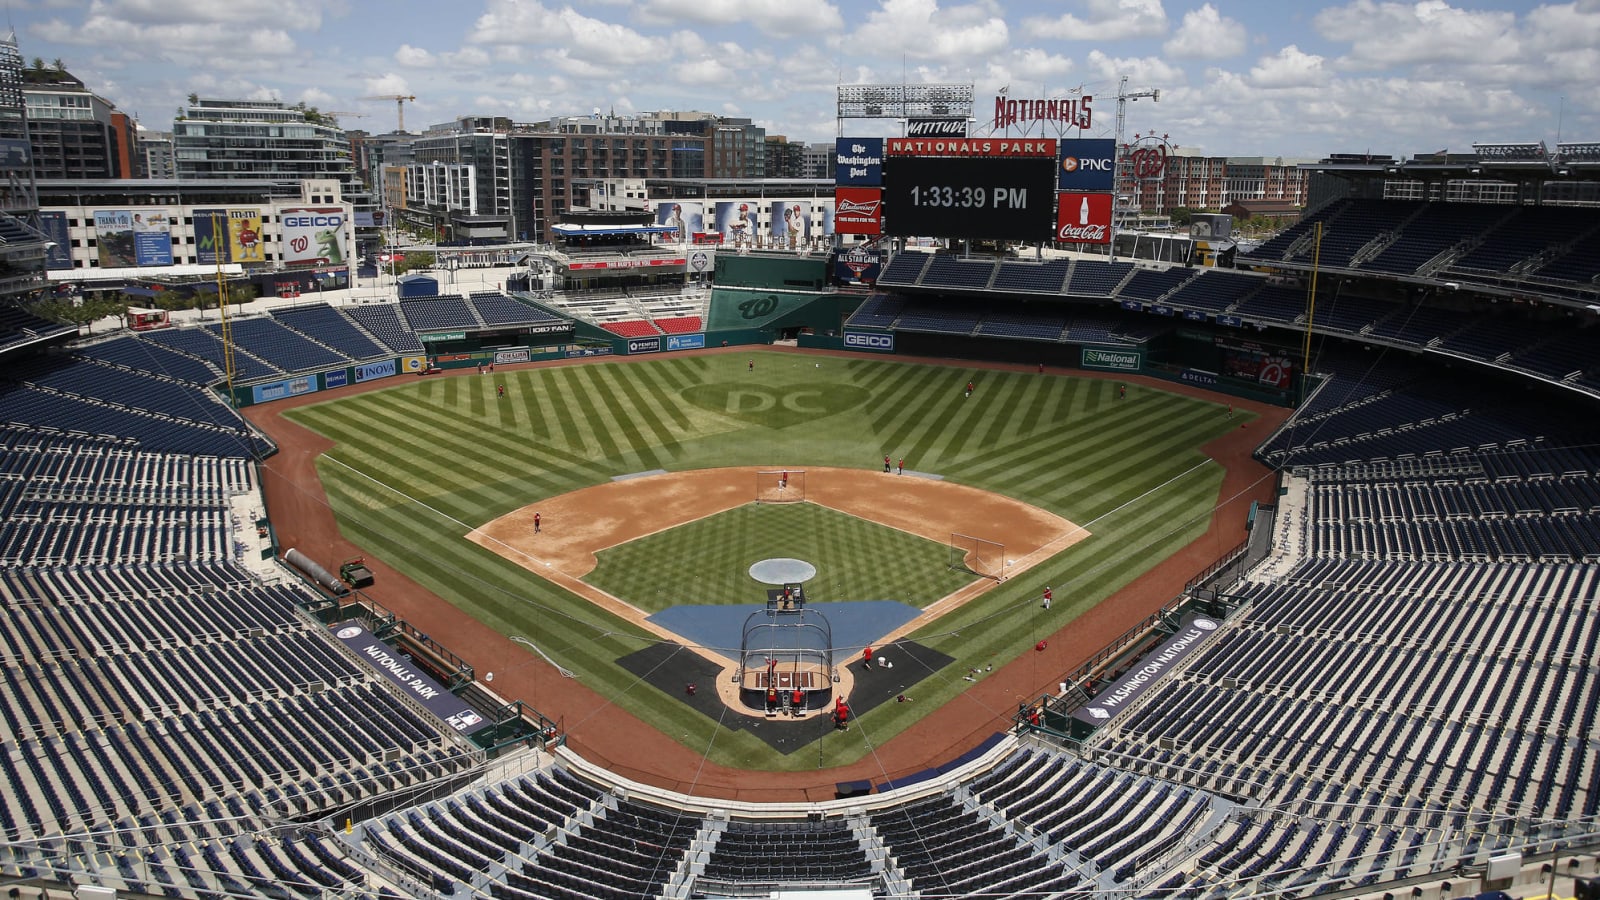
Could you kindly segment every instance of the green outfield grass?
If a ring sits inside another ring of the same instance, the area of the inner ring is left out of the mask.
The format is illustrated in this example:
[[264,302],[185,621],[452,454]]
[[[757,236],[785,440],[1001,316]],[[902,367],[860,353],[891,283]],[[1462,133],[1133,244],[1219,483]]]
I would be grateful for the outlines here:
[[973,575],[948,568],[949,546],[809,503],[750,504],[658,534],[643,537],[597,554],[597,566],[584,580],[651,613],[682,604],[711,605],[757,603],[765,598],[766,585],[748,576],[750,565],[769,557],[793,557],[818,566],[817,576],[805,585],[811,601],[894,600],[922,608],[973,580]]
[[[324,486],[347,537],[459,607],[507,635],[525,635],[608,699],[727,766],[798,768],[850,762],[971,685],[959,678],[965,667],[1009,661],[1203,532],[1223,474],[1198,448],[1248,417],[1226,418],[1224,405],[1132,385],[1119,401],[1116,381],[897,362],[883,357],[840,358],[757,352],[606,362],[458,377],[397,380],[392,388],[296,409],[288,415],[337,443],[318,463]],[[515,508],[628,473],[739,465],[880,467],[884,454],[906,458],[906,467],[1015,497],[1088,527],[1093,535],[916,635],[917,639],[957,659],[959,668],[918,684],[915,704],[890,704],[861,717],[860,727],[826,739],[820,752],[781,757],[745,733],[712,734],[714,723],[635,680],[613,662],[653,639],[462,537],[467,531]],[[1053,584],[1057,601],[1047,614],[1036,606],[1044,583]],[[970,379],[978,386],[970,399],[961,390]]]

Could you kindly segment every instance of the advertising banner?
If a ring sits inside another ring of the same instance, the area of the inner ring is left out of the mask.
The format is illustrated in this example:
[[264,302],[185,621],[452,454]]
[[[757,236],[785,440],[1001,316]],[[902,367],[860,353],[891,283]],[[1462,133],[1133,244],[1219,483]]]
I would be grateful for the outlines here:
[[280,226],[283,248],[283,262],[288,265],[344,266],[347,256],[345,245],[345,213],[340,208],[295,208],[281,210]]
[[736,246],[748,246],[753,244],[759,215],[758,209],[747,202],[724,201],[716,203],[715,208],[716,230],[724,235],[725,241]]
[[700,275],[708,273],[714,270],[715,252],[714,248],[700,248],[689,253],[686,260],[687,269],[690,274]]
[[228,244],[232,262],[248,265],[265,263],[265,249],[263,240],[261,211],[257,208],[228,209]]
[[46,248],[46,268],[52,270],[72,269],[70,236],[67,216],[64,211],[39,211],[38,216],[41,228],[53,245]]
[[338,369],[323,373],[323,388],[326,390],[345,386],[349,384],[349,373],[347,369]]
[[1081,368],[1089,369],[1136,372],[1142,368],[1142,351],[1134,349],[1126,350],[1110,350],[1084,347],[1081,352]]
[[868,138],[838,138],[836,142],[835,183],[841,186],[875,187],[882,185],[882,165],[884,153],[884,139],[880,137]]
[[835,276],[838,280],[847,282],[851,281],[875,283],[881,272],[886,252],[882,250],[859,248],[841,251],[835,258]]
[[308,376],[283,380],[266,384],[252,386],[253,403],[262,403],[318,391],[316,379]]
[[882,233],[882,190],[878,188],[837,187],[835,197],[835,230],[840,234],[878,235]]
[[626,345],[628,354],[654,353],[661,351],[661,339],[657,337],[649,338],[629,339]]
[[1112,191],[1115,172],[1115,141],[1111,139],[1064,139],[1059,142],[1058,167],[1058,189],[1068,191]]
[[202,265],[213,265],[232,262],[227,235],[227,224],[228,210],[219,208],[195,209],[193,216],[197,253],[197,262]]
[[894,335],[889,333],[853,331],[846,330],[843,335],[845,349],[867,350],[883,352],[894,352]]
[[795,249],[805,245],[809,237],[809,228],[811,215],[809,202],[799,201],[773,201],[771,208],[771,232],[775,246]]
[[1096,726],[1105,724],[1118,713],[1132,705],[1136,699],[1157,683],[1161,677],[1202,646],[1220,627],[1220,623],[1204,616],[1197,616],[1180,628],[1173,636],[1135,663],[1133,667],[1117,680],[1103,687],[1092,700],[1072,713],[1073,718]]
[[672,335],[667,336],[666,350],[671,351],[695,349],[701,349],[706,346],[704,333]]
[[429,366],[429,359],[425,356],[407,356],[401,358],[401,370],[409,374],[425,373]]
[[656,210],[656,225],[676,228],[675,234],[665,235],[669,240],[679,242],[688,242],[693,235],[704,232],[704,211],[703,204],[697,201],[670,200],[662,202]]
[[498,350],[494,352],[493,360],[494,364],[499,365],[526,362],[531,360],[531,353],[526,347],[516,349]]
[[133,214],[132,228],[136,262],[140,266],[169,265],[173,263],[171,232],[171,218],[165,209],[148,209],[138,211]]
[[402,694],[417,702],[455,731],[469,735],[490,723],[475,711],[467,702],[452,694],[401,652],[379,640],[358,623],[346,622],[333,626],[334,636],[389,681],[398,687]]
[[354,367],[355,373],[355,380],[359,383],[392,376],[396,374],[396,365],[393,359],[378,362],[358,365]]
[[889,138],[885,144],[885,154],[889,156],[927,156],[1004,158],[1027,157],[1057,157],[1057,141],[1051,138],[981,138],[957,139]]
[[1059,192],[1058,196],[1056,241],[1067,243],[1110,244],[1112,237],[1112,193],[1098,193]]
[[911,118],[906,121],[906,137],[947,137],[964,138],[968,136],[968,121],[964,118]]
[[127,210],[98,210],[93,213],[95,228],[98,260],[100,268],[126,268],[136,266],[134,249],[132,214]]

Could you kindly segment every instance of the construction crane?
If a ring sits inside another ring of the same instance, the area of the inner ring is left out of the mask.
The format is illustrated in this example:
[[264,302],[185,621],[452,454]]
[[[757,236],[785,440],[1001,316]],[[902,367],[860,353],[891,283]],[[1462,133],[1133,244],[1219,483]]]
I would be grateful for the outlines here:
[[405,132],[404,123],[404,103],[409,101],[414,102],[416,98],[414,95],[406,95],[393,94],[389,95],[382,95],[362,97],[357,99],[364,100],[385,100],[397,102],[397,132]]

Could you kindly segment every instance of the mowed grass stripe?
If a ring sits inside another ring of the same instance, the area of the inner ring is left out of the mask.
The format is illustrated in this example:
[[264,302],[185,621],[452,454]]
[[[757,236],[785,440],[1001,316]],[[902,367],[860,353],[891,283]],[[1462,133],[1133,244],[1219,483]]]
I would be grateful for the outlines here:
[[641,405],[656,411],[671,422],[671,427],[676,429],[674,440],[679,440],[695,435],[695,428],[678,401],[677,392],[682,389],[665,379],[665,367],[644,367],[633,377],[621,377],[622,373],[616,372],[619,381],[634,386],[646,397],[641,401]]
[[632,420],[636,420],[651,437],[647,443],[640,432],[637,450],[646,469],[662,466],[661,455],[675,457],[682,453],[678,446],[679,435],[674,433],[664,421],[660,411],[663,405],[646,398],[636,379],[622,378],[614,370],[603,373],[609,391],[616,400],[626,404],[624,413]]
[[978,416],[951,438],[943,454],[958,459],[965,455],[965,448],[970,445],[980,447],[993,446],[1001,440],[1000,436],[1016,419],[1022,398],[1037,382],[1037,376],[1008,373],[991,388],[978,408]]
[[[1185,406],[1184,398],[1173,396],[1172,404],[1163,410],[1150,408],[1140,415],[1114,418],[1079,415],[1065,418],[1047,432],[994,450],[972,459],[972,464],[962,470],[966,477],[980,480],[996,476],[1001,471],[1015,472],[1030,461],[1065,453],[1065,461],[1070,465],[1080,461],[1097,447],[1110,454],[1119,453],[1153,422],[1159,420],[1157,413],[1171,414]],[[1062,441],[1057,445],[1052,445],[1041,439],[1045,433]]]
[[621,389],[614,370],[607,370],[600,367],[587,367],[584,375],[589,387],[589,396],[597,408],[598,414],[595,427],[603,429],[616,443],[618,448],[614,456],[618,463],[617,471],[654,469],[659,467],[659,458],[655,449],[661,442],[655,434],[647,434],[642,415]]
[[614,432],[623,425],[603,414],[600,405],[602,398],[598,397],[588,372],[592,367],[576,367],[571,370],[570,397],[575,404],[574,412],[586,442],[599,457],[619,460],[621,454]]
[[935,387],[939,380],[930,378],[919,381],[913,390],[903,397],[901,412],[895,416],[893,428],[884,433],[884,447],[916,446],[925,459],[936,455],[938,448],[932,444],[914,440],[912,435],[930,433],[937,424],[946,422],[960,407],[956,405],[965,401],[960,386],[953,392],[937,391]]
[[572,372],[579,367],[542,370],[549,373],[546,390],[551,402],[551,412],[567,451],[585,457],[589,456],[582,429],[574,414],[576,401],[571,392]]
[[875,432],[881,436],[888,434],[901,423],[916,415],[921,405],[931,402],[931,380],[925,366],[917,365],[901,365],[898,372],[892,372],[886,384],[870,383],[863,385],[873,392],[868,408],[869,419]]

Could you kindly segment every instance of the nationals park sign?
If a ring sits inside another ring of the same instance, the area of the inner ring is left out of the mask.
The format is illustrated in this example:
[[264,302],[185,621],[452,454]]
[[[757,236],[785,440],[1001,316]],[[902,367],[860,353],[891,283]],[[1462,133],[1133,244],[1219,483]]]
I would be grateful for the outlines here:
[[1160,679],[1203,645],[1220,627],[1219,621],[1203,616],[1197,616],[1184,625],[1170,638],[1140,660],[1119,679],[1107,685],[1088,703],[1072,712],[1072,718],[1096,726],[1104,725],[1113,717],[1128,707]]

